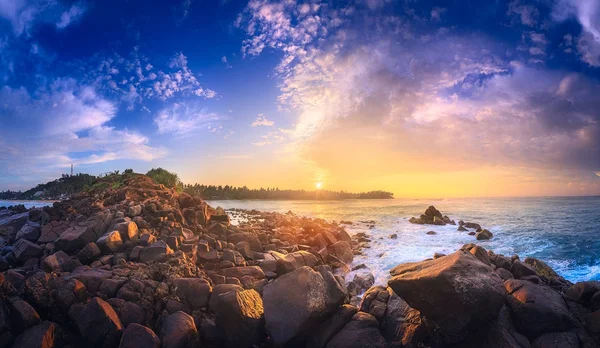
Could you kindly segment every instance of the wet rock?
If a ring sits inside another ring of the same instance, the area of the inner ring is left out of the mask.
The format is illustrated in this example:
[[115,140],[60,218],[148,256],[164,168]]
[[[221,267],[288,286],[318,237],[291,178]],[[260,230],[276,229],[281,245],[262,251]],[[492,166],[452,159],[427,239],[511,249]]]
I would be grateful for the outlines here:
[[476,238],[478,240],[488,240],[492,238],[493,236],[493,235],[489,230],[485,229],[484,228],[481,232],[477,233]]
[[193,317],[183,312],[179,311],[167,316],[163,321],[160,333],[160,338],[162,343],[161,348],[187,348],[196,346],[199,338],[196,326]]
[[183,300],[192,308],[197,308],[208,307],[208,302],[211,295],[212,288],[206,280],[199,278],[178,278],[173,280],[173,285],[175,288],[175,293],[179,298]]
[[498,268],[494,271],[502,278],[502,280],[514,279],[514,278],[513,274],[509,271],[503,268]]
[[457,230],[458,231],[464,232],[468,232],[468,230],[464,227],[462,225],[458,227]]
[[39,258],[43,254],[43,250],[40,246],[29,241],[24,239],[19,239],[14,245],[13,254],[18,263],[23,263],[32,258]]
[[230,291],[219,295],[217,300],[216,327],[222,339],[227,347],[249,347],[259,343],[264,333],[264,316],[263,302],[259,294],[254,290],[245,290],[241,291]]
[[477,230],[481,229],[481,226],[479,224],[470,222],[465,222],[460,226],[466,227],[464,228],[469,228]]
[[296,338],[302,338],[315,320],[325,317],[333,312],[344,300],[344,293],[335,292],[334,285],[324,278],[322,274],[307,267],[302,267],[278,278],[264,288],[263,293],[264,308],[266,325],[275,344],[284,345]]
[[452,254],[435,260],[404,264],[395,267],[390,272],[393,277],[388,283],[391,288],[412,307],[420,311],[425,316],[436,323],[445,337],[446,342],[451,343],[457,342],[464,338],[471,331],[477,329],[497,316],[499,310],[504,302],[505,294],[500,277],[484,264],[469,253],[460,250]]
[[378,320],[369,314],[361,312],[357,312],[352,318],[329,342],[326,347],[331,348],[343,347],[348,348],[361,348],[365,347],[372,348],[387,348],[387,343],[381,334],[378,327],[379,325]]
[[392,234],[388,237],[391,239],[397,239],[398,235],[397,237],[397,234]]
[[58,325],[49,321],[45,321],[40,324],[32,327],[28,329],[16,338],[13,348],[49,348],[60,347],[59,343],[60,329]]
[[90,347],[114,347],[118,345],[123,331],[123,327],[119,318],[112,307],[108,303],[97,297],[93,297],[78,315],[76,323],[82,338]]
[[435,235],[438,233],[434,231],[429,231],[425,233],[428,235]]
[[546,286],[539,285],[523,280],[508,280],[503,284],[508,294],[508,304],[517,327],[520,332],[531,338],[533,338],[541,334],[556,331],[566,331],[574,326],[574,319],[568,309],[561,295],[550,288]]
[[160,348],[160,340],[156,334],[149,328],[145,326],[134,323],[129,325],[128,325],[123,334],[120,343],[119,348],[134,348],[141,347],[156,348]]

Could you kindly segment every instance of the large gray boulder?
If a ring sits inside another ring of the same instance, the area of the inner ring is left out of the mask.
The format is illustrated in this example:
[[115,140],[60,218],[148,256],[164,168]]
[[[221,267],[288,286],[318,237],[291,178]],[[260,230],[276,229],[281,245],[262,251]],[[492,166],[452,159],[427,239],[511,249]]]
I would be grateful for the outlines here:
[[178,311],[164,318],[161,329],[160,337],[162,344],[161,348],[182,348],[195,347],[198,343],[198,332],[193,318],[189,315],[180,311]]
[[388,283],[393,290],[413,308],[417,309],[421,314],[437,324],[447,343],[455,343],[466,337],[468,333],[481,327],[496,317],[505,300],[505,293],[501,279],[492,268],[479,261],[473,254],[460,250],[452,254],[437,259],[414,263],[403,264],[395,267],[390,272],[393,277]]
[[329,342],[326,347],[329,348],[387,348],[387,343],[381,334],[379,328],[379,323],[376,318],[367,313],[359,312],[352,317],[352,318]]
[[263,289],[263,297],[266,326],[273,340],[276,345],[283,346],[295,339],[303,340],[309,328],[330,315],[343,303],[345,296],[344,288],[329,271],[325,270],[317,272],[305,266],[278,278]]

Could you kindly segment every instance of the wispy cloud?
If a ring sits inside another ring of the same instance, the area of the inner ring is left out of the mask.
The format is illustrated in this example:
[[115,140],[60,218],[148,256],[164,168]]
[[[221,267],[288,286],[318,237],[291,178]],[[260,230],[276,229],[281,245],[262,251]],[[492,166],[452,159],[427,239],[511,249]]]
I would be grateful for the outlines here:
[[210,113],[205,109],[195,105],[190,106],[184,103],[174,103],[169,107],[165,108],[158,112],[158,113],[154,119],[154,122],[158,128],[158,134],[164,134],[187,135],[207,126],[211,132],[214,129],[218,129],[218,127],[213,127],[212,124],[220,119],[216,113]]
[[263,114],[259,114],[252,124],[251,125],[252,127],[263,126],[269,126],[269,127],[274,125],[274,121],[268,120]]
[[65,28],[82,17],[85,12],[85,8],[79,4],[74,4],[66,11],[61,14],[60,19],[56,24],[57,29],[63,29]]
[[228,69],[232,68],[232,67],[229,63],[227,58],[224,54],[224,56],[222,56],[221,61],[225,66]]

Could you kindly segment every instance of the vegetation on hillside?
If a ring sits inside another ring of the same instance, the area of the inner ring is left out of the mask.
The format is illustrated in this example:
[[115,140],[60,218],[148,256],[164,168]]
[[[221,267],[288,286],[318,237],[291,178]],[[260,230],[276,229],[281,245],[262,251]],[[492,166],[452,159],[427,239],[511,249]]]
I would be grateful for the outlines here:
[[0,192],[0,199],[24,199],[28,200],[39,199],[57,199],[64,195],[70,195],[81,191],[98,178],[94,176],[87,174],[80,173],[72,176],[64,174],[62,177],[44,184],[40,184],[33,188],[23,192],[19,191],[6,191]]
[[183,188],[183,184],[176,173],[172,173],[160,167],[158,168],[154,168],[147,172],[146,175],[151,178],[157,183],[162,184],[169,188],[174,188],[181,192]]

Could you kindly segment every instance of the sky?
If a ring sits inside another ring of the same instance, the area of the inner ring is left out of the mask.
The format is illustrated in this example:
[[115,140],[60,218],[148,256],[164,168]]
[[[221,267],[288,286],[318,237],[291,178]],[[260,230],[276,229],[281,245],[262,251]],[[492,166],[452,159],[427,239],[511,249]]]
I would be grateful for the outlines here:
[[351,1],[119,0],[0,0],[0,190],[26,189],[69,172],[72,163],[76,172],[99,174],[129,168],[142,173],[158,165],[177,173],[185,183],[312,189],[320,181],[325,189],[355,191],[388,190],[398,198],[427,198],[503,196],[600,195],[600,0],[477,1],[355,0]]

